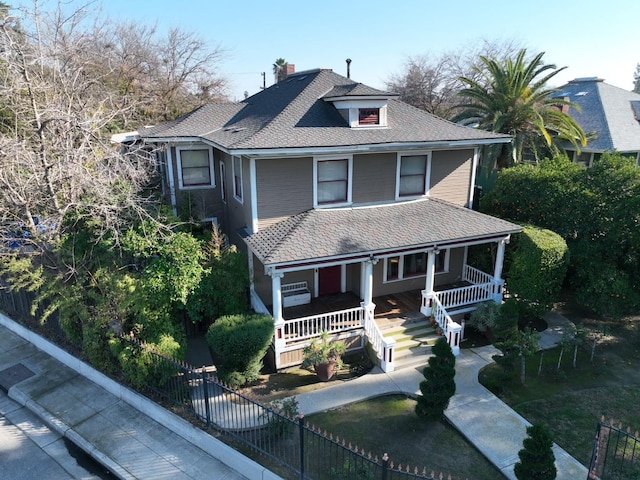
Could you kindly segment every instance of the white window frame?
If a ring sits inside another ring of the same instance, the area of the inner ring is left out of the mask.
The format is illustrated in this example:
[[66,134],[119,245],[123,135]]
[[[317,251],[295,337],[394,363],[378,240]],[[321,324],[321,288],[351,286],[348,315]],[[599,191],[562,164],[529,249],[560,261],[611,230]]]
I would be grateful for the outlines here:
[[[426,271],[424,274],[410,275],[404,276],[404,257],[410,255],[425,253],[428,255],[428,252],[422,252],[418,251],[395,255],[391,255],[388,257],[384,258],[383,271],[383,283],[390,283],[426,277]],[[444,255],[443,269],[434,271],[436,275],[449,273],[450,249],[444,249],[439,251],[436,259],[436,268],[437,266],[437,258],[440,256]],[[388,279],[388,264],[390,258],[399,258],[398,273],[398,277],[393,279]]]
[[219,163],[220,175],[220,187],[221,199],[223,203],[227,204],[227,195],[226,172],[226,167],[225,162],[221,160]]
[[[201,145],[197,146],[176,146],[177,167],[179,186],[179,190],[191,190],[215,188],[216,186],[215,180],[214,159],[213,148],[206,145]],[[210,181],[208,184],[196,185],[184,185],[182,166],[182,151],[193,151],[195,150],[207,150],[209,159],[209,169]]]
[[[243,162],[241,156],[232,156],[232,165],[233,193],[234,197],[239,203],[243,204],[244,200],[243,191]],[[239,189],[236,180],[236,160],[238,160],[240,168],[239,169]]]
[[[322,156],[313,158],[313,202],[314,208],[328,208],[351,205],[352,201],[353,173],[353,155],[333,155],[331,156]],[[347,160],[347,196],[346,201],[342,201],[333,203],[318,203],[318,163],[326,161],[336,161],[338,160]]]
[[[403,200],[415,198],[421,198],[427,196],[430,188],[431,166],[432,151],[401,152],[397,152],[396,179],[395,200]],[[409,157],[412,156],[426,156],[425,169],[425,182],[423,192],[419,194],[409,195],[400,195],[401,166],[403,157]]]

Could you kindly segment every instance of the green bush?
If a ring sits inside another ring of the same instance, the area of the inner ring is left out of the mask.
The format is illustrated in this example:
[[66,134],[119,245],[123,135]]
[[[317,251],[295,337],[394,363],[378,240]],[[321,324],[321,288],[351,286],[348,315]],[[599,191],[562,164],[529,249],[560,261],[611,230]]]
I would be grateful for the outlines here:
[[540,317],[552,309],[554,304],[559,298],[561,289],[568,267],[569,253],[567,245],[563,238],[552,231],[532,226],[525,226],[523,232],[519,234],[516,247],[512,254],[507,285],[509,293],[517,299],[520,316],[525,317]]
[[178,373],[179,368],[172,362],[163,360],[160,356],[170,359],[177,358],[180,350],[180,344],[174,340],[171,336],[163,335],[157,344],[147,344],[148,348],[144,348],[136,343],[121,339],[114,339],[110,341],[111,350],[118,360],[124,374],[136,388],[153,387],[151,388],[161,387],[166,384],[168,380]]
[[274,333],[274,322],[272,316],[255,314],[241,314],[221,317],[209,328],[206,336],[208,344],[219,359],[218,372],[220,379],[231,386],[236,387],[250,383],[258,379],[263,364],[262,360],[272,340]]

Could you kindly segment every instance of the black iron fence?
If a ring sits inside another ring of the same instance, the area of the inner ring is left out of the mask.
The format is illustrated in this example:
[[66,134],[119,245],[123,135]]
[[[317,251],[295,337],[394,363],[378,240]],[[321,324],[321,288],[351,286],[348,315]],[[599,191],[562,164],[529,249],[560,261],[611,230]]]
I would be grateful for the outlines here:
[[629,428],[623,430],[622,423],[617,426],[613,420],[606,424],[603,417],[598,424],[592,457],[590,463],[588,480],[627,480],[640,478],[640,435],[638,431],[633,431]]
[[442,479],[451,477],[401,465],[394,465],[387,456],[375,457],[342,439],[337,438],[310,425],[300,416],[293,417],[289,414],[294,407],[295,400],[279,402],[275,405],[264,405],[221,383],[214,375],[160,355],[148,346],[129,337],[123,338],[134,347],[152,354],[154,358],[153,374],[155,381],[146,382],[152,396],[159,396],[173,408],[195,416],[207,426],[235,440],[251,450],[283,467],[289,472],[288,478],[326,480],[359,480]]

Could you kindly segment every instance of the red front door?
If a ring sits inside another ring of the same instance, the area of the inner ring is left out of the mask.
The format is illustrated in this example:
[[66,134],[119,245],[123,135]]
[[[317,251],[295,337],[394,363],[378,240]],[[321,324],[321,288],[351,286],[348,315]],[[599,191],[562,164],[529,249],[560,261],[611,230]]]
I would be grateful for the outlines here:
[[341,293],[341,265],[329,267],[320,268],[318,274],[319,279],[318,292],[319,296],[330,295]]

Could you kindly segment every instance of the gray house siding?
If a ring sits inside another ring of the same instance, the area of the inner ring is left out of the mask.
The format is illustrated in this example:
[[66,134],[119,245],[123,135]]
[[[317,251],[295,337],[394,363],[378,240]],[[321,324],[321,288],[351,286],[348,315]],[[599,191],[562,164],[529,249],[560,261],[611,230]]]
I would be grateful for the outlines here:
[[283,160],[256,160],[258,220],[258,228],[263,229],[288,217],[313,208],[313,159],[309,157]]
[[380,154],[356,155],[353,158],[353,183],[352,194],[354,204],[360,204],[394,201],[395,197],[397,165],[397,155],[394,153]]
[[474,150],[455,150],[453,151],[434,151],[432,155],[431,167],[430,192],[430,196],[444,200],[462,206],[467,206],[469,199],[469,191],[471,179],[471,173]]

